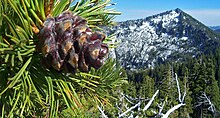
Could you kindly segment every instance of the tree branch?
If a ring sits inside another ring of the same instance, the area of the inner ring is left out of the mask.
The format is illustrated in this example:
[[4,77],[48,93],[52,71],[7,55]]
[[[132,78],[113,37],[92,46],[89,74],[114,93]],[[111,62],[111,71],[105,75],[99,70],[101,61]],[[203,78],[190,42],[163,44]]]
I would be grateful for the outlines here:
[[119,118],[123,117],[123,116],[129,112],[134,109],[142,103],[140,102],[139,102],[134,106],[133,106],[125,111],[125,112],[119,115]]
[[163,116],[163,113],[162,113],[164,106],[167,101],[165,100],[162,105],[163,106],[158,105],[159,109],[159,111],[157,115],[158,116]]
[[150,106],[155,98],[159,92],[159,90],[156,91],[156,92],[148,103],[144,108],[143,111],[147,110]]
[[179,97],[178,98],[180,103],[182,103],[181,97],[181,93],[179,83],[177,74],[175,72],[175,78],[177,85],[178,93]]
[[197,107],[198,107],[202,105],[203,104],[207,106],[209,106],[208,109],[210,111],[213,113],[216,111],[215,107],[213,103],[211,101],[207,96],[206,93],[201,93],[203,94],[199,97],[199,101],[197,105],[194,106]]
[[104,118],[108,118],[105,114],[103,110],[98,106],[97,106],[99,110]]
[[167,111],[165,115],[162,116],[162,118],[168,118],[168,117],[171,113],[177,109],[181,108],[180,107],[185,105],[186,104],[181,103],[177,105],[176,105]]

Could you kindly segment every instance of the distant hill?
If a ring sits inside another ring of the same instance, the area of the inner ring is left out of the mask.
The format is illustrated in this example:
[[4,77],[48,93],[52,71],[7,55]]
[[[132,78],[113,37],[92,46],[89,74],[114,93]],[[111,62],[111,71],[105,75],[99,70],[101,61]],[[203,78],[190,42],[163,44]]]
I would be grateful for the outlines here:
[[219,30],[220,28],[220,26],[209,26],[209,28],[211,28],[213,30]]
[[169,60],[178,61],[184,60],[187,55],[192,57],[202,53],[208,53],[213,51],[220,46],[220,35],[209,28],[188,14],[179,9],[167,11],[166,12],[141,19],[124,21],[125,22],[119,22],[118,25],[108,30],[108,34],[116,34],[119,44],[119,45],[113,52],[117,59],[126,69],[147,68],[154,65],[154,64]]
[[220,29],[218,29],[216,30],[214,31],[220,33]]
[[209,26],[209,28],[218,33],[220,33],[220,26]]

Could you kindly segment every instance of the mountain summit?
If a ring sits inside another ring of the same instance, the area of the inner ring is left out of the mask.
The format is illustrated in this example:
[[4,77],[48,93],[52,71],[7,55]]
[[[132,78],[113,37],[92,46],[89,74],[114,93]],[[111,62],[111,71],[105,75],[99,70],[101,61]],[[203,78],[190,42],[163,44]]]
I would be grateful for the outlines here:
[[177,8],[177,9],[169,11],[159,14],[144,18],[145,19],[130,20],[123,22],[119,22],[118,25],[108,30],[109,34],[116,34],[119,44],[119,45],[114,52],[116,57],[123,66],[127,69],[146,68],[152,66],[157,62],[162,62],[168,60],[173,60],[175,61],[184,59],[186,55],[193,56],[203,53],[208,53],[216,48],[219,44],[220,36],[216,33],[200,22],[191,16],[181,10]]

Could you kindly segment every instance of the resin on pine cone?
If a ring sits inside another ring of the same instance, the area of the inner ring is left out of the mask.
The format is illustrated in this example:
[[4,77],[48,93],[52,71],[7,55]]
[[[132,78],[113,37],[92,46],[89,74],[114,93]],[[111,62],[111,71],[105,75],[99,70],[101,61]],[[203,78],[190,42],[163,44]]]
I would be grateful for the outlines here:
[[105,58],[108,53],[108,46],[102,43],[105,38],[105,35],[99,32],[93,32],[87,25],[87,21],[79,16],[75,16],[70,12],[65,12],[54,18],[52,17],[46,19],[44,25],[39,34],[39,40],[40,40],[38,48],[43,55],[43,59],[44,63],[55,69],[59,71],[64,70],[67,72],[74,72],[78,69],[83,72],[88,72],[92,66],[96,69],[100,68],[103,64]]

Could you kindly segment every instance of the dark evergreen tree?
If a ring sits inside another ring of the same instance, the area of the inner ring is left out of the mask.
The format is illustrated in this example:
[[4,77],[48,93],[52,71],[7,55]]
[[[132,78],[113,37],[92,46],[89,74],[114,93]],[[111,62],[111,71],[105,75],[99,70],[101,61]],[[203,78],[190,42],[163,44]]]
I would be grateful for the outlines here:
[[[164,111],[167,111],[175,105],[178,104],[177,98],[178,100],[178,94],[175,80],[174,75],[173,66],[169,64],[166,65],[166,70],[164,72],[163,80],[159,83],[161,83],[158,88],[159,88],[160,91],[159,96],[160,101],[163,102],[165,101]],[[172,118],[178,117],[178,113],[177,111],[173,113],[169,116]]]
[[220,87],[220,48],[216,50],[215,57],[216,62],[215,65],[216,66],[215,69],[216,67],[215,71],[216,69],[215,77],[218,82],[218,86]]
[[[207,86],[205,91],[207,95],[211,98],[211,102],[215,105],[216,110],[220,110],[220,94],[217,80],[215,78],[215,73],[214,68],[213,61],[212,59],[208,59],[207,66],[207,73],[206,77],[207,81]],[[213,114],[214,116],[214,113]]]
[[186,106],[185,104],[185,106],[180,108],[178,111],[179,112],[178,117],[181,118],[186,118],[190,117],[190,115],[193,111],[192,109],[193,107],[191,103],[192,102],[192,98],[191,96],[192,92],[190,91],[189,84],[189,78],[188,74],[189,76],[188,68],[184,65],[182,65],[180,71],[182,72],[178,74],[182,75],[182,77],[179,76],[180,79],[182,79],[180,82],[182,93],[183,95],[184,93],[183,94],[184,90],[186,92],[185,101]]

